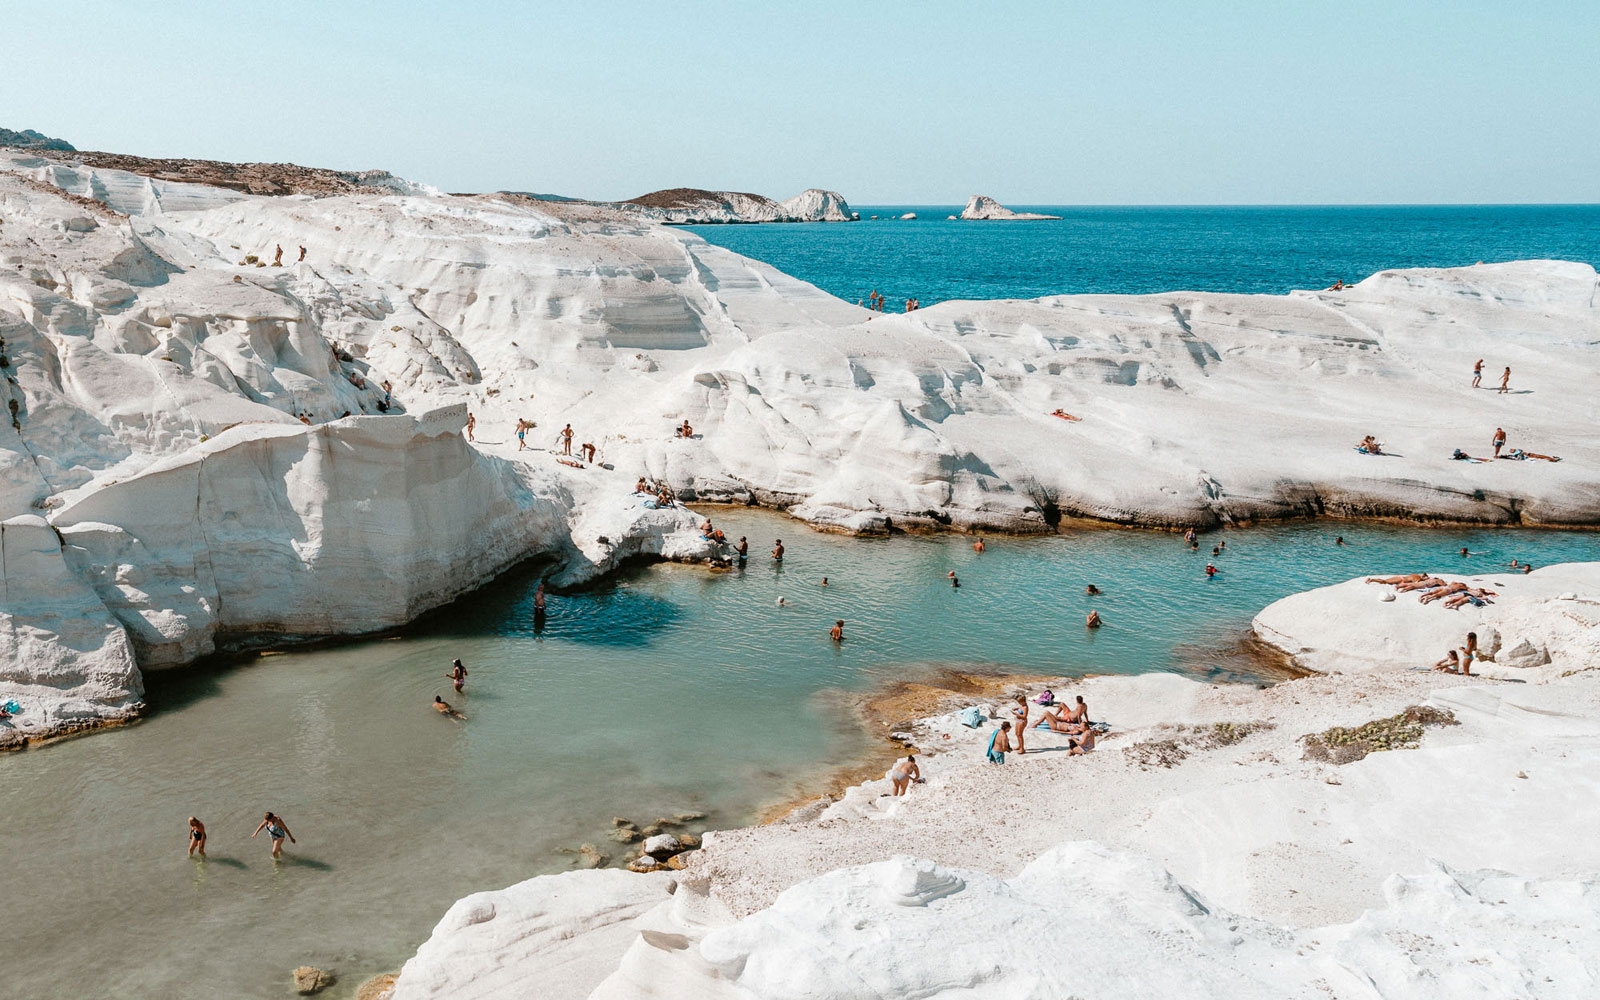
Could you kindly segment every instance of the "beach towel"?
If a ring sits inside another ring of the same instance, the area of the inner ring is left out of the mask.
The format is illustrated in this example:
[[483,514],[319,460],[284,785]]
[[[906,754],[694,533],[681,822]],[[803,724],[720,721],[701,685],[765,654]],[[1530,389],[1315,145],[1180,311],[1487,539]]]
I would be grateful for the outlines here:
[[1002,730],[996,729],[992,734],[986,752],[987,759],[993,763],[1004,764],[1004,752],[997,751],[993,748]]
[[14,700],[7,700],[2,707],[5,711],[12,714],[16,714],[22,712],[22,706]]
[[960,711],[957,717],[961,724],[969,728],[976,728],[981,725],[984,717],[980,708],[973,706]]

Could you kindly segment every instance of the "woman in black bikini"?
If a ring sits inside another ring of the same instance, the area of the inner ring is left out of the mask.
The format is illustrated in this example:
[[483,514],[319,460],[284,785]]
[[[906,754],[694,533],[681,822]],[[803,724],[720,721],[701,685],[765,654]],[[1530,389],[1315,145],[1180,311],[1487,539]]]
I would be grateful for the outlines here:
[[205,845],[207,836],[204,824],[195,817],[191,816],[188,820],[189,829],[188,846],[188,854],[191,858],[198,852],[200,857],[205,858]]

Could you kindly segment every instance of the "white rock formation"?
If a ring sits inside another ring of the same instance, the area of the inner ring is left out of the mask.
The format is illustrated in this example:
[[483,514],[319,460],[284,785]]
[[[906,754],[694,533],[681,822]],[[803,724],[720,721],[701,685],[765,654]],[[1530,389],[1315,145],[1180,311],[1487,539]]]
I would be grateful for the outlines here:
[[781,210],[794,221],[807,222],[842,222],[855,220],[857,216],[840,193],[826,190],[813,188],[780,203]]
[[994,220],[1027,221],[1056,220],[1063,217],[1053,215],[1034,213],[1016,212],[1000,204],[992,198],[982,195],[972,195],[959,216],[961,220]]
[[[1462,646],[1468,631],[1476,631],[1481,649],[1490,659],[1473,665],[1474,672],[1493,677],[1520,678],[1529,668],[1548,665],[1558,671],[1600,662],[1600,584],[1592,564],[1562,564],[1539,568],[1529,574],[1503,567],[1471,573],[1444,573],[1438,578],[1489,590],[1496,595],[1484,606],[1465,605],[1452,610],[1439,601],[1422,604],[1418,593],[1398,592],[1392,586],[1355,580],[1293,595],[1273,603],[1257,615],[1252,625],[1258,637],[1290,655],[1298,664],[1310,670],[1379,671],[1431,665]],[[1469,568],[1475,560],[1466,557],[1458,561]]]

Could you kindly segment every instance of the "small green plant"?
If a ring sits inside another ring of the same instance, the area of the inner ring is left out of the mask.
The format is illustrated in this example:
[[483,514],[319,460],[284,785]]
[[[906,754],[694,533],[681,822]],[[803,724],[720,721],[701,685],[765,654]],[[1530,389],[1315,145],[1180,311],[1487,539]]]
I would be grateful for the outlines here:
[[1426,728],[1459,724],[1451,711],[1427,706],[1412,706],[1397,715],[1372,721],[1357,727],[1333,727],[1322,732],[1301,737],[1305,747],[1304,759],[1329,762],[1338,765],[1354,762],[1373,752],[1398,749],[1413,749],[1418,746]]

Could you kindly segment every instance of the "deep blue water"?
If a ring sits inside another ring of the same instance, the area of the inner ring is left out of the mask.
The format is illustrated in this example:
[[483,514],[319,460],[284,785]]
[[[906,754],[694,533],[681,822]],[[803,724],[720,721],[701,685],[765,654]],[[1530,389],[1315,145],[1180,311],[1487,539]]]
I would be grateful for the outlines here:
[[[862,217],[859,223],[687,227],[707,240],[767,263],[851,302],[875,289],[887,296],[892,311],[914,296],[925,306],[946,299],[1028,298],[1065,293],[1147,293],[1176,290],[1282,294],[1291,290],[1327,287],[1338,278],[1351,283],[1384,269],[1549,258],[1600,264],[1600,206],[1153,207],[1061,207],[1012,205],[1012,209],[1063,215],[1061,222],[965,222],[948,220],[961,206],[854,206]],[[918,214],[915,221],[898,220],[906,211]]]

